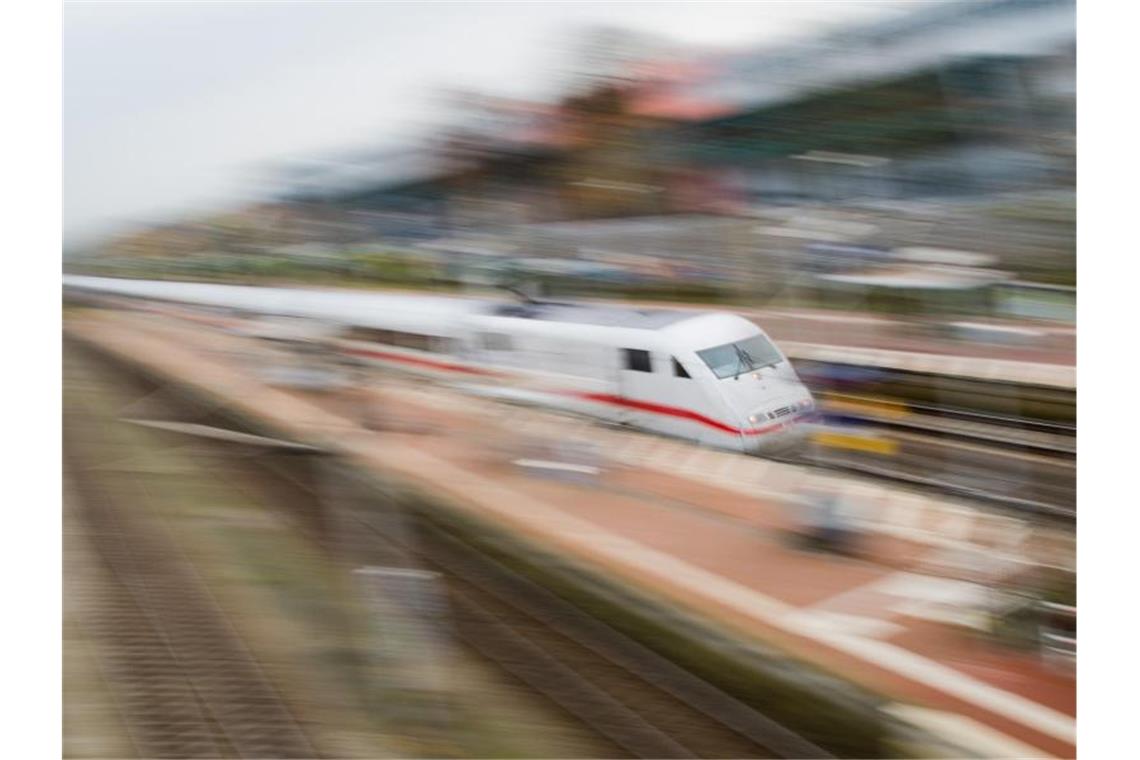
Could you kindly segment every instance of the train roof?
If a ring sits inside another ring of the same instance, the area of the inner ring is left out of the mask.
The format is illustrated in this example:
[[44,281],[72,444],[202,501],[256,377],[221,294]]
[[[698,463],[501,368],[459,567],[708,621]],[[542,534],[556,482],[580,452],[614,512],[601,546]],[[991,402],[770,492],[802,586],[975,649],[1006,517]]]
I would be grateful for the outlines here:
[[411,314],[441,313],[448,314],[479,313],[483,308],[481,299],[426,295],[375,293],[375,292],[284,287],[273,287],[192,282],[73,276],[65,276],[63,285],[111,294],[169,301],[243,311],[294,316],[344,318],[357,314],[366,316],[378,306],[385,306]]
[[494,303],[487,313],[496,316],[632,329],[659,330],[703,314],[699,312],[661,309],[641,309],[603,305],[556,302],[537,302],[533,303]]
[[656,331],[713,314],[706,311],[644,308],[603,304],[544,301],[523,302],[431,295],[418,295],[165,281],[131,280],[94,277],[66,276],[64,285],[117,294],[262,313],[323,319],[366,327],[411,326],[422,320],[422,326],[440,328],[450,321],[471,316],[497,317],[610,328]]

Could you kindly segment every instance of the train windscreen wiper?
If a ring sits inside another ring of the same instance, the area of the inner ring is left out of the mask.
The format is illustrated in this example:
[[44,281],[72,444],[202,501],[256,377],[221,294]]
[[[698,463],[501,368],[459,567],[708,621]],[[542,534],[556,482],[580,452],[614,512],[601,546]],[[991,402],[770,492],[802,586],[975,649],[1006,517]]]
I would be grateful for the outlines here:
[[732,345],[736,353],[738,360],[738,370],[734,376],[736,379],[745,372],[755,368],[754,362],[748,352],[735,343]]

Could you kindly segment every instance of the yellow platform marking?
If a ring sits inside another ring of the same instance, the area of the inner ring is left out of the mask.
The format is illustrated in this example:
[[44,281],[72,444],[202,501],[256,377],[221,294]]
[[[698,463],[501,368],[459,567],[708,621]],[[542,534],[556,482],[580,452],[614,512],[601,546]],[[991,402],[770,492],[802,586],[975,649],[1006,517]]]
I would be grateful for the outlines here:
[[874,415],[894,419],[901,419],[911,415],[909,408],[905,403],[882,398],[855,396],[830,392],[822,395],[825,401],[824,405],[826,409],[838,411],[848,411]]
[[847,433],[825,432],[818,432],[813,435],[813,442],[823,446],[890,455],[896,454],[898,450],[898,445],[897,441],[862,435]]

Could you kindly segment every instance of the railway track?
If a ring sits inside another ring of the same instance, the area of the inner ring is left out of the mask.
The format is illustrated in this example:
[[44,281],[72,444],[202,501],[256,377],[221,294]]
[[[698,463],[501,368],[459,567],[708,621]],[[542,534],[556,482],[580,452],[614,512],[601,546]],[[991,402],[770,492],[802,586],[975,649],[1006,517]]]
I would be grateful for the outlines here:
[[[452,632],[459,642],[530,690],[548,700],[598,736],[609,756],[660,758],[832,757],[828,752],[503,564],[423,515],[391,503],[378,510],[367,508],[368,493],[354,492],[350,471],[335,469],[322,475],[321,493],[315,495],[324,510],[335,509],[338,514],[313,521],[293,499],[287,515],[319,545],[351,564],[394,567],[436,573],[446,586],[451,614],[447,622],[435,621]],[[257,463],[267,469],[267,476],[290,480],[293,488],[308,488],[289,473],[295,470],[270,457],[259,457]]]
[[424,563],[444,574],[456,603],[456,619],[460,634],[468,644],[583,721],[609,741],[634,757],[680,758],[693,757],[830,757],[828,753],[734,698],[589,615],[559,597],[430,525],[421,531]]
[[[897,483],[951,496],[963,498],[1016,514],[1050,518],[1062,522],[1070,522],[1076,518],[1075,497],[1075,482],[1069,488],[1070,497],[1055,501],[1022,495],[1018,491],[1008,492],[1002,489],[1001,478],[988,477],[980,478],[968,472],[943,472],[936,474],[921,474],[896,463],[845,458],[833,455],[817,455],[809,459],[800,458],[776,460],[838,473],[847,473],[892,483]],[[1034,484],[1023,479],[1015,481],[1005,481],[1019,490]]]
[[854,394],[823,392],[821,410],[831,420],[840,424],[851,424],[896,432],[920,434],[926,437],[969,442],[1002,450],[1029,452],[1071,461],[1076,455],[1076,424],[952,407],[908,402]]
[[[64,422],[65,467],[79,497],[73,507],[82,525],[99,571],[92,577],[78,579],[82,625],[96,642],[100,665],[117,699],[126,725],[139,756],[158,758],[310,758],[319,756],[301,722],[271,682],[203,584],[156,519],[146,513],[147,494],[141,484],[128,495],[122,486],[128,479],[107,477],[114,467],[114,449],[105,428],[113,423],[68,392]],[[65,376],[71,384],[85,382],[76,375],[75,356],[65,353]]]
[[[821,437],[822,441],[837,440],[839,444],[816,446],[804,463],[925,487],[1021,512],[1068,520],[1076,516],[1076,430],[1074,424],[951,407],[893,400],[880,397],[829,392],[821,394],[820,410],[828,433]],[[844,438],[852,439],[852,446],[841,445]]]
[[[295,501],[289,515],[299,527],[308,526],[312,540],[343,558],[363,563],[431,570],[446,583],[452,615],[448,624],[460,642],[532,691],[549,700],[599,736],[608,749],[604,755],[656,758],[724,757],[831,757],[828,753],[770,719],[472,547],[429,520],[386,509],[378,516],[356,511],[316,522],[298,511]],[[347,471],[324,480],[337,482],[338,497],[325,487],[324,499],[345,500],[344,484],[353,478]],[[286,471],[263,456],[258,462],[271,468],[275,477],[289,477]],[[312,526],[338,524],[335,537]]]
[[900,400],[910,405],[939,410],[962,410],[982,415],[1040,421],[1045,424],[1055,423],[1061,426],[1072,426],[1076,419],[1076,394],[1072,388],[1048,387],[1026,383],[1015,383],[940,374],[930,374],[868,366],[857,366],[801,359],[794,362],[798,372],[815,394],[833,391]]

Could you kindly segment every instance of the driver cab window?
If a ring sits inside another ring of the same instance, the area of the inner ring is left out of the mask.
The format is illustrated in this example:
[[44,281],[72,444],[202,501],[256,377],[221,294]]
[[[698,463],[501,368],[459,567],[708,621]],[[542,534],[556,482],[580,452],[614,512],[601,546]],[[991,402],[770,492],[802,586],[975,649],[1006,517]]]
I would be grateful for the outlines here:
[[673,372],[675,377],[689,379],[690,375],[682,364],[674,356],[672,359]]

